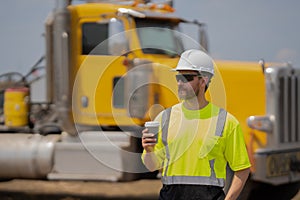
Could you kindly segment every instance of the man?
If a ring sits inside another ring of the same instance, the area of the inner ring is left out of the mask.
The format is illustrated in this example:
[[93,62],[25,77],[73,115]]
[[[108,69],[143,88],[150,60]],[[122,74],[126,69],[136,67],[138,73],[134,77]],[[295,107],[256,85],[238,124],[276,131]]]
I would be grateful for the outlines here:
[[[249,174],[250,164],[242,132],[239,123],[234,116],[209,102],[205,97],[205,93],[214,74],[213,60],[201,50],[187,50],[182,54],[175,71],[177,71],[178,95],[183,101],[169,109],[167,109],[160,113],[155,120],[160,122],[160,129],[157,142],[153,133],[149,133],[147,128],[143,130],[142,143],[144,150],[142,159],[146,167],[151,171],[162,169],[162,180],[163,186],[161,190],[159,199],[175,200],[180,199],[192,200],[193,199],[209,200],[226,199],[237,199],[244,186]],[[234,173],[231,185],[225,197],[223,189],[225,182],[227,169],[230,168]]]

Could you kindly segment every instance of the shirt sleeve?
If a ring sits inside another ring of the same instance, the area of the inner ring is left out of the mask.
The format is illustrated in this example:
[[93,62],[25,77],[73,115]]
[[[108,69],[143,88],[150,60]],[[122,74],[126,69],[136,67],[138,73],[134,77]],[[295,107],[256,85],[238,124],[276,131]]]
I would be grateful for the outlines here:
[[237,171],[245,169],[250,167],[251,165],[246,147],[244,138],[242,130],[239,123],[235,124],[231,124],[231,127],[228,135],[227,136],[226,141],[225,156],[228,162],[230,167],[233,171]]

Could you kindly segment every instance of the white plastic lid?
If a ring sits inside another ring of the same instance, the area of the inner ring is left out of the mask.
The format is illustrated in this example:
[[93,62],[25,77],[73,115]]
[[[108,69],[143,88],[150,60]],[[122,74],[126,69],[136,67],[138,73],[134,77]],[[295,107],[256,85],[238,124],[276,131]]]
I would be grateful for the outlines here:
[[145,123],[145,127],[158,127],[160,123],[157,121],[149,121]]

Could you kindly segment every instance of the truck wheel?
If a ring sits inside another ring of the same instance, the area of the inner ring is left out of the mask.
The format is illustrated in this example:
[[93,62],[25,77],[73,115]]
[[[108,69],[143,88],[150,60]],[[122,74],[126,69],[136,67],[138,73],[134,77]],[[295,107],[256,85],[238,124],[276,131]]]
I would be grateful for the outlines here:
[[[134,161],[137,163],[134,165],[138,166],[139,172],[135,173],[129,173],[125,172],[124,171],[123,176],[121,181],[131,181],[141,179],[153,179],[157,178],[158,171],[153,172],[149,172],[143,164],[141,159],[137,160],[139,161]],[[141,143],[141,138],[133,137],[130,138],[130,143],[131,143],[130,147],[125,149],[127,151],[138,153],[142,153],[143,151],[143,149]],[[137,134],[140,134],[141,130],[140,132]],[[126,160],[125,163],[127,162]]]
[[286,184],[276,186],[274,185],[263,183],[251,180],[248,179],[248,180],[239,198],[237,199],[242,200],[262,200],[269,199],[276,200],[291,199],[299,192],[300,186],[300,182],[298,182]]

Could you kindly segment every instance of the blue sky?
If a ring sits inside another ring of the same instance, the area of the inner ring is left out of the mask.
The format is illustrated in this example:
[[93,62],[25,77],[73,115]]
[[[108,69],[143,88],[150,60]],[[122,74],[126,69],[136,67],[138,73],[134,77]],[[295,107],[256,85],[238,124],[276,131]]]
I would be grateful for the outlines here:
[[[216,59],[237,60],[258,61],[261,57],[267,61],[281,61],[285,62],[290,61],[295,65],[300,66],[300,28],[299,24],[300,18],[300,0],[246,0],[184,0],[186,1],[175,0],[174,5],[177,14],[188,19],[196,19],[207,24],[207,28],[209,37],[210,53]],[[45,52],[45,44],[43,36],[44,30],[44,23],[48,15],[53,10],[56,0],[2,0],[0,8],[0,53],[1,57],[0,64],[0,73],[11,71],[18,71],[25,74],[30,68]]]

